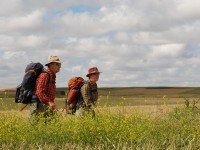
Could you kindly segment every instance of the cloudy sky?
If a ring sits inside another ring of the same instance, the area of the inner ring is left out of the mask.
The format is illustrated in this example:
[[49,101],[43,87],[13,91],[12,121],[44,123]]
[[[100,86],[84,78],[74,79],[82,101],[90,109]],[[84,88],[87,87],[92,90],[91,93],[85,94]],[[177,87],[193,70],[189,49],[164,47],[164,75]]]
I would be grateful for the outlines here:
[[127,86],[200,86],[200,0],[79,0],[1,0],[0,13],[0,87],[15,87],[21,82],[26,65],[31,61],[45,64],[49,55],[58,55],[63,63],[60,71],[57,75],[57,87],[62,87],[67,86],[67,81],[74,76],[81,76],[87,79],[85,76],[89,67],[97,66],[102,73],[98,82],[99,87]]

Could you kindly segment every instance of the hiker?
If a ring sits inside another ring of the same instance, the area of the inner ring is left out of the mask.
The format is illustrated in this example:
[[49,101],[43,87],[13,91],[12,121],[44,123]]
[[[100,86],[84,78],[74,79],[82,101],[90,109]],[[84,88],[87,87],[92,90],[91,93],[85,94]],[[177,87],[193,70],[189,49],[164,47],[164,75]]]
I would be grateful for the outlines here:
[[91,67],[93,68],[89,68],[88,72],[89,73],[85,76],[89,78],[89,80],[87,80],[81,88],[81,93],[79,101],[78,100],[76,115],[79,116],[85,116],[87,112],[88,113],[92,113],[92,117],[94,118],[95,116],[94,107],[98,99],[98,96],[97,83],[96,83],[99,79],[100,72],[99,72],[97,67]]
[[44,72],[40,74],[36,81],[35,91],[35,95],[33,95],[32,101],[30,105],[30,111],[32,116],[36,114],[36,118],[39,114],[43,114],[41,115],[46,118],[55,114],[55,110],[57,110],[57,106],[54,102],[56,91],[56,84],[55,86],[56,80],[56,72],[57,74],[60,70],[61,66],[61,62],[58,56],[51,55],[48,59],[48,63],[44,65],[48,67],[46,68]]

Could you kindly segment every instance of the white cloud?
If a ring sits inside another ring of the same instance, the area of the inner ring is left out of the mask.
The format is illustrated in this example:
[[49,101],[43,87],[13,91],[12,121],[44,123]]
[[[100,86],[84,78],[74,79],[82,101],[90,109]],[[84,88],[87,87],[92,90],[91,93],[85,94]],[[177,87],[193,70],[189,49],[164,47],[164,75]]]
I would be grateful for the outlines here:
[[22,4],[22,0],[1,0],[1,4],[0,8],[1,7],[0,11],[0,15],[3,16],[9,17],[10,16],[16,15],[20,9]]
[[16,40],[19,45],[19,46],[24,47],[38,47],[46,45],[44,44],[47,43],[46,37],[42,37],[41,35],[41,37],[34,35],[30,35],[28,36],[22,37]]
[[194,18],[198,19],[200,16],[199,5],[200,7],[200,1],[198,0],[191,0],[193,1],[187,0],[180,0],[176,3],[177,7],[177,14],[176,12],[175,16],[179,15],[181,19],[182,18],[189,19],[194,19]]
[[31,61],[39,61],[45,65],[48,55],[52,54],[58,55],[63,62],[61,70],[57,77],[57,86],[66,86],[67,80],[73,76],[85,76],[89,67],[96,66],[103,72],[100,76],[99,86],[199,86],[198,78],[200,61],[200,31],[199,27],[200,23],[199,19],[200,15],[198,0],[142,0],[138,1],[128,0],[93,1],[87,0],[80,1],[74,0],[75,1],[23,0],[2,0],[0,7],[0,61],[4,63],[0,63],[0,86],[15,86],[21,81],[24,71],[25,66]]
[[181,56],[184,46],[183,44],[167,44],[163,45],[160,45],[152,46],[152,51],[151,55],[154,57],[176,57]]
[[24,16],[19,16],[7,17],[9,18],[5,17],[4,16],[1,20],[0,18],[0,32],[5,32],[3,33],[9,32],[7,33],[13,32],[17,33],[22,30],[22,32],[27,30],[36,29],[41,25],[42,21],[43,12],[42,11],[34,10],[36,11],[29,13],[31,14],[27,14]]

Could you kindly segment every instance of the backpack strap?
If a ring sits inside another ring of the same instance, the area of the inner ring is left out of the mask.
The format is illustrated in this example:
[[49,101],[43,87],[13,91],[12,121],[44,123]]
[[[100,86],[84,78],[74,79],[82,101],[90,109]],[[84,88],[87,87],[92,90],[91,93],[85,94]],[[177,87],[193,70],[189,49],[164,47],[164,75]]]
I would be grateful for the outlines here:
[[[44,70],[39,74],[45,73],[48,74],[49,77],[48,84],[51,82],[51,76],[50,76],[50,73]],[[35,85],[35,90],[34,90],[34,93],[36,92],[37,89]],[[35,94],[34,95],[35,95]]]
[[95,89],[93,89],[91,83],[88,81],[90,80],[86,81],[86,82],[91,90],[93,92],[97,92],[97,88]]
[[44,70],[40,73],[42,74],[43,73],[47,73],[49,77],[48,83],[52,82],[51,81],[51,78],[50,73]]

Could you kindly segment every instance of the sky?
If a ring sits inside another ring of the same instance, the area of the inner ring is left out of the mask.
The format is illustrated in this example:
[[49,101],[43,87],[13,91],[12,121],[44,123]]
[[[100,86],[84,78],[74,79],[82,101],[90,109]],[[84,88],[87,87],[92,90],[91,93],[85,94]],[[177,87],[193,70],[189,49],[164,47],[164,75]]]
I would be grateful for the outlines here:
[[63,63],[60,71],[57,75],[56,87],[66,87],[69,79],[75,76],[80,76],[87,80],[86,75],[90,67],[96,66],[101,71],[100,78],[98,82],[98,87],[136,87],[159,86],[200,86],[200,0],[78,0],[1,0],[0,13],[0,87],[15,87],[21,83],[26,65],[31,62],[36,62],[47,63],[48,55],[57,55]]

